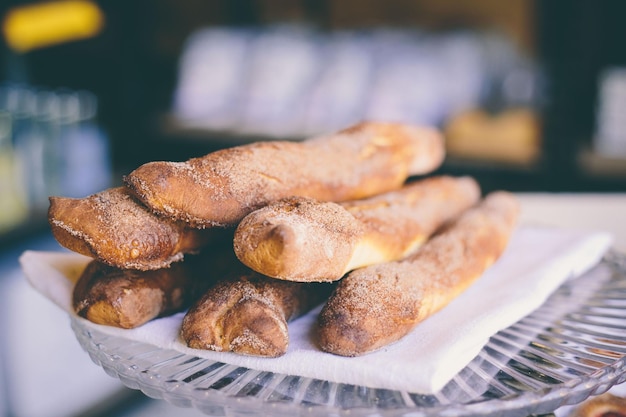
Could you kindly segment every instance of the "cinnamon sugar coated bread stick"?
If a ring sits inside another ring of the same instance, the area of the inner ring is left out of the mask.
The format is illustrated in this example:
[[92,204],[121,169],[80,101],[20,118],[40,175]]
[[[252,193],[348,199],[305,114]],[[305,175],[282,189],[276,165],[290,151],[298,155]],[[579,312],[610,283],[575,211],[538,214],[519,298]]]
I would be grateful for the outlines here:
[[278,199],[293,196],[303,196],[325,201],[343,201],[362,198],[399,188],[410,176],[428,173],[439,167],[444,157],[444,146],[442,136],[437,130],[400,124],[366,122],[336,133],[299,142],[274,141],[254,143],[221,150],[183,162],[149,162],[139,167],[125,177],[125,181],[143,203],[155,212],[200,228],[212,226],[234,225],[250,212]]
[[286,353],[289,343],[288,322],[318,305],[326,299],[332,287],[328,284],[297,283],[272,279],[252,271],[248,270],[223,281],[208,290],[206,294],[190,308],[183,319],[181,335],[189,347],[206,350],[227,351],[248,355],[268,357],[277,357]]
[[576,406],[573,411],[569,415],[569,417],[622,417],[626,416],[626,398],[617,395],[610,392],[607,392],[596,396],[593,396]]
[[74,287],[72,298],[73,310],[80,316],[94,323],[128,329],[140,326],[156,318],[173,314],[186,308],[203,294],[212,282],[202,270],[217,267],[208,259],[202,259],[192,256],[167,268],[157,270],[143,271],[115,268],[94,260],[89,263]]
[[416,325],[442,308],[464,291],[490,266],[497,260],[505,249],[516,224],[519,210],[518,203],[513,195],[505,192],[496,192],[490,194],[477,206],[464,213],[455,221],[436,234],[415,253],[404,260],[365,267],[349,273],[338,285],[319,315],[317,330],[318,344],[323,351],[345,356],[358,356],[376,350],[400,339],[413,329]]
[[172,221],[157,216],[135,199],[125,186],[108,189],[84,198],[50,197],[50,205],[48,211],[48,220],[54,237],[63,246],[73,251],[96,259],[108,265],[120,268],[143,270],[152,270],[167,267],[173,262],[180,261],[186,253],[192,253],[224,234],[223,230],[199,230],[188,227],[185,223]]
[[305,282],[338,280],[350,270],[368,265],[400,259],[415,251],[438,228],[475,204],[480,199],[480,189],[476,181],[469,177],[456,178],[445,176],[424,179],[410,183],[399,189],[364,199],[342,203],[324,202],[298,197],[281,200],[253,212],[244,218],[236,229],[234,237],[234,249],[237,256],[244,264],[265,275],[285,280]]

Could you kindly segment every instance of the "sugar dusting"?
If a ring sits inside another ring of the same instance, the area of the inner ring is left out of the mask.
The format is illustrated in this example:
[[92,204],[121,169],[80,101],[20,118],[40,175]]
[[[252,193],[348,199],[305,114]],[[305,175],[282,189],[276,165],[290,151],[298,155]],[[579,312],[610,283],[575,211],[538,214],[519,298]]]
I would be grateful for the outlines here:
[[328,295],[328,291],[319,291],[305,284],[272,279],[253,272],[249,271],[226,279],[210,289],[189,311],[183,319],[182,332],[183,337],[191,347],[215,350],[234,351],[245,354],[265,356],[275,356],[280,353],[281,346],[286,350],[289,338],[287,322],[304,313],[317,304]]
[[[239,225],[235,234],[234,243],[235,251],[241,260],[257,271],[274,277],[296,281],[322,281],[338,279],[343,275],[345,266],[351,257],[353,247],[363,232],[360,223],[347,211],[338,204],[330,202],[322,202],[302,197],[294,197],[278,201],[256,211],[245,218]],[[268,251],[267,247],[279,246],[281,251]],[[272,232],[276,230],[284,230],[280,235]]]
[[[353,354],[360,354],[401,337],[420,321],[440,309],[470,285],[504,250],[515,226],[519,208],[514,197],[507,193],[492,193],[478,206],[467,211],[454,222],[433,237],[418,251],[401,261],[375,265],[356,270],[342,280],[320,315],[320,332],[334,335],[353,334],[357,328],[361,345],[347,350]],[[324,348],[330,351],[335,350],[344,355],[343,348],[354,342],[335,340]]]
[[[110,265],[132,269],[155,269],[164,267],[175,261],[182,259],[183,255],[182,250],[192,249],[182,247],[181,243],[185,235],[185,225],[176,223],[166,219],[159,218],[146,207],[138,202],[124,186],[105,190],[82,199],[56,199],[50,212],[50,224],[67,232],[74,240],[69,242],[62,238],[57,240],[74,250],[82,248],[80,252],[86,255],[94,257]],[[86,247],[91,253],[83,253]]]
[[480,197],[480,190],[476,181],[468,177],[457,178],[446,176],[437,176],[411,183],[400,189],[366,199],[342,204],[363,226],[366,231],[361,247],[363,254],[355,253],[352,262],[353,267],[366,265],[368,258],[373,256],[373,260],[388,261],[399,259],[413,252],[442,225],[452,220],[477,202]]
[[[413,252],[437,229],[476,203],[480,197],[480,190],[476,182],[468,177],[455,178],[446,176],[439,176],[417,181],[402,188],[365,199],[342,203],[331,203],[295,197],[278,201],[252,213],[241,222],[235,234],[235,251],[241,260],[260,272],[279,278],[300,281],[322,281],[337,280],[352,269],[376,263],[397,260]],[[265,243],[281,238],[280,251],[270,251]],[[290,231],[277,237],[275,233],[271,233],[277,226]]]
[[[142,189],[138,193],[151,207],[172,216],[197,223],[234,223],[251,211],[277,199],[294,195],[307,196],[326,201],[343,201],[376,194],[398,187],[411,175],[419,173],[411,169],[416,159],[430,160],[430,166],[423,173],[436,168],[440,163],[439,154],[443,148],[442,140],[420,130],[405,129],[401,125],[378,123],[364,123],[336,134],[313,138],[303,142],[261,142],[225,149],[183,162],[164,162],[157,173],[140,168],[128,176],[128,183]],[[217,205],[227,205],[229,209],[220,209]],[[172,187],[162,186],[171,181]],[[183,194],[184,199],[171,193]]]

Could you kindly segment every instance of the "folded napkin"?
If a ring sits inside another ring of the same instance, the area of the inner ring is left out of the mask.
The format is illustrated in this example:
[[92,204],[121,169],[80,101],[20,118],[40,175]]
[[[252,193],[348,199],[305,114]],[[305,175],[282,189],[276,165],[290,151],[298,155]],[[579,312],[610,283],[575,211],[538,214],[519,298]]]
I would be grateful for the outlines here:
[[[537,308],[566,280],[580,275],[598,263],[611,244],[611,237],[605,233],[590,233],[544,227],[523,226],[515,232],[503,256],[470,288],[446,307],[419,325],[402,340],[383,349],[360,357],[348,358],[321,352],[314,344],[312,330],[319,308],[289,324],[290,346],[287,353],[279,358],[256,358],[229,353],[189,349],[178,336],[183,313],[155,320],[137,329],[125,330],[85,322],[99,331],[222,362],[257,370],[315,378],[328,381],[427,394],[436,393],[475,357],[493,334],[513,324]],[[71,302],[72,286],[89,259],[77,254],[26,251],[19,259],[26,276],[34,288],[72,315]]]

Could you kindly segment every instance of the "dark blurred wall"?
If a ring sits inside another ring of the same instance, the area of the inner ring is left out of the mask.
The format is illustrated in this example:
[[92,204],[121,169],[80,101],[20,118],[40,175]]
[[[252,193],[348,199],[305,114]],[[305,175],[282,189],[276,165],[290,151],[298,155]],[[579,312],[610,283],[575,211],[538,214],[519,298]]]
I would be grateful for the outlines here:
[[603,69],[613,66],[626,66],[626,25],[624,21],[626,14],[626,2],[619,0],[553,0],[537,2],[536,30],[538,47],[537,56],[547,74],[549,101],[546,106],[544,122],[544,142],[548,160],[551,165],[553,188],[564,190],[611,188],[623,188],[623,179],[605,180],[603,184],[579,171],[577,154],[581,147],[589,146],[594,135],[599,75]]
[[[7,50],[3,57],[3,80],[22,82],[46,88],[88,89],[99,97],[99,120],[110,136],[113,150],[113,158],[117,166],[132,166],[161,156],[151,144],[151,127],[154,116],[168,108],[171,94],[175,81],[178,54],[186,36],[198,27],[224,20],[224,14],[220,2],[188,1],[154,1],[147,0],[119,1],[98,1],[106,19],[104,30],[94,38],[36,50],[23,54],[17,54]],[[7,10],[13,5],[28,4],[33,2],[14,2],[3,9]]]
[[[169,109],[176,80],[178,60],[185,40],[195,29],[214,24],[237,25],[263,24],[278,21],[305,21],[329,29],[375,25],[429,26],[435,29],[457,25],[494,26],[506,31],[523,48],[535,55],[547,74],[548,98],[545,108],[545,180],[540,186],[550,189],[572,189],[604,186],[579,172],[576,162],[579,145],[590,142],[595,120],[595,103],[598,72],[610,64],[626,64],[626,48],[622,46],[626,33],[623,17],[626,11],[626,2],[618,0],[475,1],[396,0],[384,2],[369,0],[301,1],[271,0],[244,1],[162,0],[136,0],[130,1],[100,0],[99,4],[106,16],[105,30],[95,38],[38,50],[22,55],[5,53],[2,58],[3,79],[19,74],[31,84],[54,87],[83,88],[93,91],[100,99],[100,121],[111,137],[114,163],[123,171],[153,159],[181,159],[208,149],[209,145],[159,141],[158,116]],[[14,0],[1,6],[3,12],[13,5],[25,3]],[[615,188],[615,182],[608,181],[607,188]]]
[[[37,50],[22,55],[8,54],[4,58],[4,78],[52,88],[61,87],[90,90],[100,98],[99,119],[111,137],[114,161],[122,170],[153,159],[185,157],[194,151],[171,147],[165,151],[155,144],[154,135],[158,135],[154,118],[169,108],[172,91],[176,81],[177,61],[185,40],[195,29],[212,24],[239,25],[263,24],[281,21],[302,21],[333,29],[337,28],[379,25],[425,25],[430,21],[438,21],[439,25],[458,24],[464,15],[466,21],[477,24],[489,23],[497,15],[503,26],[511,26],[522,42],[528,42],[527,21],[529,17],[518,12],[523,1],[511,2],[512,7],[491,0],[456,2],[462,9],[455,9],[452,1],[416,1],[396,0],[388,2],[368,1],[270,1],[224,0],[214,1],[192,0],[135,0],[131,1],[99,0],[98,4],[104,12],[106,20],[103,32],[95,38]],[[13,6],[35,2],[11,0],[3,6],[4,12]]]

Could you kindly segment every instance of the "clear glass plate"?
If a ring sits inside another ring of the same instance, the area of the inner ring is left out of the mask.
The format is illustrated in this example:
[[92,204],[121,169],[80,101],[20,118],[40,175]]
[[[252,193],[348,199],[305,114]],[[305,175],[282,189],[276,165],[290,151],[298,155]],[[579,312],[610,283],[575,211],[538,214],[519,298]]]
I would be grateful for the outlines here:
[[72,326],[80,343],[96,364],[131,388],[140,390],[152,398],[163,399],[182,407],[194,407],[208,414],[222,416],[262,415],[293,416],[522,416],[549,413],[564,405],[577,404],[592,395],[597,395],[626,380],[626,255],[611,252],[598,266],[583,276],[563,284],[541,308],[514,325],[494,335],[478,356],[437,394],[429,395],[372,388],[254,370],[217,362],[105,334],[86,327],[80,319],[72,319]]

